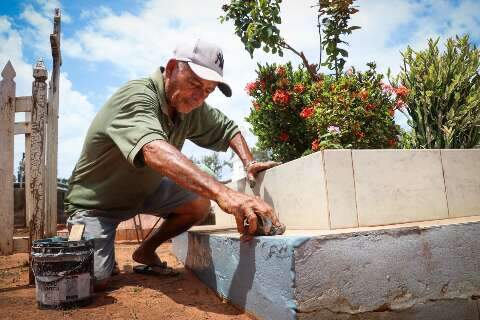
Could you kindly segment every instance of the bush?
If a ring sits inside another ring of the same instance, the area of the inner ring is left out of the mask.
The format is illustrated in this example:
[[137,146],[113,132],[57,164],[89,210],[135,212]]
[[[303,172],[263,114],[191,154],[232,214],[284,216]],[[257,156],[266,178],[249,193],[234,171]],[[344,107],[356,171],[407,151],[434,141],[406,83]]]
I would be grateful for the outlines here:
[[480,142],[480,51],[470,44],[467,36],[447,39],[445,52],[440,54],[438,47],[438,40],[430,39],[426,50],[416,52],[409,47],[402,54],[404,64],[396,81],[409,88],[410,92],[404,98],[406,105],[404,112],[409,119],[408,123],[412,128],[411,137],[413,148],[469,148],[478,147]]
[[258,65],[257,80],[246,85],[246,91],[253,98],[251,112],[246,119],[252,126],[253,132],[258,138],[258,146],[262,149],[271,151],[272,158],[281,161],[288,161],[318,150],[330,148],[395,148],[399,140],[400,129],[394,122],[393,117],[396,109],[403,107],[402,97],[408,92],[405,87],[393,88],[382,83],[382,75],[377,74],[373,63],[369,64],[370,69],[364,73],[351,70],[337,80],[331,76],[323,76],[317,81],[313,81],[308,72],[301,66],[295,71],[289,63],[285,65]]

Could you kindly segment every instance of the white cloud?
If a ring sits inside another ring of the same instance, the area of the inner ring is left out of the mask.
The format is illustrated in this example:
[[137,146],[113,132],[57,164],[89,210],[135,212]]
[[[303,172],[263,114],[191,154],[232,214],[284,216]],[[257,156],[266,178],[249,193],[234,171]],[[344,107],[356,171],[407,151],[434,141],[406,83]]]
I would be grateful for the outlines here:
[[86,96],[77,91],[72,88],[72,83],[68,78],[68,74],[61,72],[60,81],[60,92],[59,129],[58,166],[59,170],[58,175],[60,177],[69,178],[75,164],[79,157],[87,129],[95,114],[94,106],[88,100]]
[[52,22],[54,20],[50,20],[45,16],[36,10],[32,5],[27,5],[21,14],[21,18],[27,22],[30,26],[22,30],[22,36],[26,39],[25,43],[34,48],[37,56],[44,55],[48,55],[50,51],[50,44],[48,40],[50,35],[53,31]]
[[[165,64],[172,55],[173,48],[182,39],[189,39],[201,36],[206,39],[220,44],[224,51],[225,61],[225,75],[232,87],[234,94],[232,99],[225,98],[222,94],[217,91],[209,98],[209,102],[223,111],[240,125],[247,126],[244,118],[248,111],[250,102],[244,92],[245,83],[255,78],[255,71],[256,62],[250,59],[239,39],[233,34],[233,30],[230,24],[221,25],[217,19],[221,12],[221,5],[216,1],[189,2],[188,5],[184,2],[148,1],[138,16],[126,12],[117,14],[105,8],[93,18],[88,26],[84,30],[79,30],[73,39],[64,40],[64,51],[66,55],[94,62],[111,62],[123,74],[125,81],[133,78],[147,75],[160,65]],[[188,142],[183,151],[188,154],[194,154],[198,157],[209,152],[196,147]],[[254,140],[250,134],[248,140],[253,144]],[[91,13],[84,12],[84,16],[91,16]],[[171,23],[171,19],[175,19],[175,24]]]
[[[94,10],[84,9],[75,16],[87,24],[70,38],[63,37],[62,44],[64,63],[63,70],[68,69],[68,58],[72,57],[85,61],[86,66],[94,66],[98,62],[109,62],[115,67],[108,71],[125,81],[150,74],[155,68],[164,63],[171,57],[174,46],[183,39],[201,37],[221,45],[224,50],[225,62],[225,77],[231,84],[234,94],[231,99],[225,98],[217,90],[209,99],[210,103],[218,107],[242,126],[249,127],[244,118],[249,111],[250,100],[244,91],[245,83],[255,78],[256,61],[273,62],[292,60],[294,65],[301,63],[299,57],[287,52],[284,58],[260,52],[255,53],[255,60],[251,59],[236,35],[231,21],[221,25],[217,19],[222,13],[221,2],[214,0],[173,2],[164,0],[151,0],[134,4],[142,6],[136,15],[126,10],[118,13],[103,5]],[[397,73],[401,62],[400,53],[408,44],[417,49],[425,47],[428,38],[440,36],[444,39],[455,34],[470,33],[473,39],[480,39],[480,30],[477,14],[479,7],[478,0],[463,0],[456,6],[446,0],[425,0],[418,2],[399,0],[386,1],[380,0],[357,0],[360,12],[353,16],[351,24],[363,27],[347,38],[350,57],[346,63],[364,69],[365,63],[374,60],[378,63],[378,71],[385,72],[388,67]],[[19,88],[30,88],[31,66],[22,60],[22,41],[49,56],[50,49],[48,38],[52,28],[52,10],[61,4],[58,0],[35,0],[34,4],[26,5],[21,16],[31,26],[20,33],[12,28],[8,18],[0,16],[0,63],[6,63],[5,57],[9,55],[18,71]],[[63,73],[61,87],[61,126],[60,135],[61,154],[59,162],[65,176],[70,170],[81,147],[82,136],[93,114],[93,107],[86,97],[73,89],[74,85],[68,79],[67,75]],[[316,9],[311,7],[317,1],[309,0],[285,0],[282,5],[282,24],[280,28],[283,35],[292,46],[305,52],[311,63],[316,63],[318,59],[318,33],[316,25]],[[185,152],[202,154],[206,152],[187,144]],[[62,22],[72,20],[66,12],[62,12]],[[113,87],[107,83],[104,91],[113,91]],[[34,39],[44,39],[36,45]],[[248,141],[253,142],[253,137],[249,134]]]
[[[66,73],[61,73],[60,82],[59,138],[58,177],[65,177],[69,176],[79,156],[87,128],[94,115],[94,107],[88,100],[86,96],[75,90]],[[23,43],[21,35],[19,31],[14,29],[11,23],[7,17],[0,16],[0,42],[2,45],[0,48],[0,68],[2,69],[9,59],[11,61],[16,71],[16,96],[27,96],[31,95],[31,87],[33,79],[32,72],[32,64],[26,62],[23,56]],[[25,148],[24,136],[15,136],[14,165],[16,168],[23,152]],[[42,18],[31,12],[29,17],[36,17],[31,19]],[[24,117],[16,115],[16,121],[23,121]],[[46,37],[44,42],[49,43],[49,37]]]
[[[21,30],[22,35],[25,39],[25,43],[34,48],[36,56],[50,56],[50,46],[49,37],[52,32],[53,34],[53,19],[56,8],[61,8],[60,0],[35,0],[36,3],[26,4],[20,16],[29,26]],[[68,23],[72,21],[71,17],[65,12],[61,12],[61,23]]]
[[352,17],[351,25],[359,25],[362,29],[354,31],[349,39],[350,45],[349,50],[351,57],[346,64],[362,67],[367,62],[376,60],[379,71],[384,72],[390,67],[394,73],[398,73],[402,62],[400,52],[405,50],[408,44],[415,50],[424,49],[427,45],[428,39],[440,37],[441,42],[457,34],[470,34],[472,38],[480,40],[480,31],[478,17],[480,6],[478,0],[463,0],[458,7],[446,0],[427,0],[416,2],[400,0],[383,1],[359,0],[360,12]]
[[0,68],[2,71],[6,63],[10,60],[17,74],[15,80],[17,82],[16,91],[18,95],[26,95],[29,89],[31,92],[32,70],[31,65],[27,64],[23,61],[22,46],[22,39],[20,35],[17,31],[12,29],[12,25],[7,17],[0,16],[0,42],[3,46],[0,46]]
[[[158,65],[166,62],[171,55],[172,50],[179,40],[200,36],[220,44],[224,48],[225,64],[225,78],[229,80],[234,92],[233,99],[226,99],[217,92],[208,101],[219,108],[243,126],[248,127],[244,119],[249,109],[250,100],[243,90],[245,83],[255,78],[256,61],[278,62],[292,60],[295,66],[300,63],[300,59],[288,51],[283,59],[260,51],[255,53],[255,61],[250,59],[234,31],[232,23],[220,24],[217,18],[222,14],[221,5],[218,1],[174,2],[162,0],[152,0],[145,3],[144,7],[137,16],[126,11],[118,14],[105,8],[95,15],[90,12],[84,12],[82,16],[91,18],[90,24],[84,29],[79,31],[66,50],[67,54],[90,61],[107,61],[118,67],[129,79],[148,74]],[[463,1],[460,6],[456,7],[446,0],[439,1],[427,0],[420,3],[402,0],[383,1],[379,0],[358,0],[360,12],[352,17],[351,25],[360,25],[362,29],[354,32],[352,36],[348,37],[350,57],[346,63],[364,69],[366,63],[375,60],[381,73],[390,68],[397,73],[401,62],[400,53],[410,43],[414,48],[425,46],[428,37],[449,36],[457,33],[476,32],[478,37],[478,22],[475,22],[478,4],[473,0]],[[316,8],[311,8],[316,2],[311,0],[295,1],[283,1],[281,13],[283,22],[280,27],[282,34],[293,47],[304,52],[312,63],[316,63],[318,59],[318,38]],[[186,143],[185,152],[206,154]],[[442,31],[442,27],[448,19],[452,27]],[[418,17],[417,13],[423,10],[426,14]],[[400,123],[404,123],[404,119],[399,118]],[[405,30],[413,26],[414,30]],[[395,37],[397,33],[404,37]],[[249,140],[254,141],[250,135]]]
[[[61,10],[61,5],[60,0],[36,0],[36,3],[39,5],[44,16],[51,17],[53,17],[56,8],[60,8]],[[72,19],[69,14],[65,12],[61,12],[61,18],[63,23],[69,23],[73,20]]]

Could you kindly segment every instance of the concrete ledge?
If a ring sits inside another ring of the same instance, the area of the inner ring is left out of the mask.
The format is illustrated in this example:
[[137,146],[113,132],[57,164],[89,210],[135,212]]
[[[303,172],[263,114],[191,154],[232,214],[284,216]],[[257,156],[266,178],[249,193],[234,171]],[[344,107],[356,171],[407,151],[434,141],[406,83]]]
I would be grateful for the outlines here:
[[[259,196],[272,205],[288,229],[335,229],[373,226],[480,215],[480,148],[469,150],[326,150],[292,161],[271,169],[259,176],[256,188],[252,191],[244,180],[231,182],[227,186],[235,190]],[[235,222],[232,216],[226,215],[214,204],[218,227],[235,227]]]
[[425,303],[421,303],[409,309],[394,311],[390,310],[384,311],[379,310],[371,312],[366,312],[359,315],[340,314],[327,310],[317,311],[310,313],[302,313],[297,316],[297,320],[326,320],[330,319],[339,320],[404,320],[412,319],[419,320],[452,320],[456,319],[460,320],[477,320],[479,315],[478,311],[480,307],[480,300],[466,299],[453,299],[447,300],[430,301]]
[[250,243],[241,243],[237,235],[228,230],[217,230],[213,231],[194,231],[186,233],[174,238],[172,248],[175,255],[205,283],[220,295],[235,305],[260,318],[280,320],[285,319],[295,319],[294,287],[292,267],[294,254],[293,249],[304,237],[295,236],[289,237],[261,237]]
[[237,233],[228,229],[197,228],[174,239],[173,244],[174,254],[203,281],[220,295],[261,319],[429,319],[448,320],[452,319],[479,320],[478,298],[480,294],[480,217],[442,220],[415,226],[408,224],[385,228],[373,227],[358,229],[326,230],[293,230],[283,236],[259,237],[248,243],[241,243]]

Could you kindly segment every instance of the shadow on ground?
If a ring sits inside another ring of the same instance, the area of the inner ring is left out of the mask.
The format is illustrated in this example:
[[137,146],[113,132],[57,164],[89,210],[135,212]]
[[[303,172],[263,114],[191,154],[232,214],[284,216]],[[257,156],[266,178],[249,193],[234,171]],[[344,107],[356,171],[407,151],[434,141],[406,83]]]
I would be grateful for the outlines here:
[[[113,278],[111,287],[107,292],[97,293],[92,304],[78,309],[62,310],[38,310],[35,295],[35,287],[28,285],[28,268],[21,267],[21,260],[27,260],[29,255],[10,256],[8,260],[17,259],[20,263],[12,263],[0,257],[0,270],[7,268],[8,272],[0,272],[0,318],[16,320],[74,319],[174,319],[185,320],[194,319],[217,320],[246,320],[251,318],[231,305],[221,300],[215,293],[196,278],[190,271],[186,270],[170,252],[170,243],[163,246],[156,251],[168,264],[181,271],[181,275],[173,278],[150,276],[133,273],[131,269],[132,265],[131,254],[137,246],[121,244],[116,247],[116,257],[122,272]],[[19,267],[11,268],[12,264]]]

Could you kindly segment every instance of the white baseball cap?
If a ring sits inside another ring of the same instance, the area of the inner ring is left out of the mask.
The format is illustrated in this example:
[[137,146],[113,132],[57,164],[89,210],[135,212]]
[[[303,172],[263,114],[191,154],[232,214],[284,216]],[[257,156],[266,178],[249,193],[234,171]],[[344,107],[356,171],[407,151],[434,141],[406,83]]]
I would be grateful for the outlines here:
[[231,97],[232,91],[229,85],[223,80],[223,73],[224,59],[222,50],[217,46],[198,38],[197,40],[192,42],[179,44],[174,51],[175,60],[187,62],[194,73],[201,78],[207,80],[218,82],[218,87],[223,94],[228,97]]

